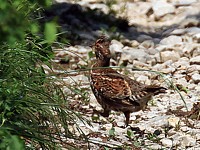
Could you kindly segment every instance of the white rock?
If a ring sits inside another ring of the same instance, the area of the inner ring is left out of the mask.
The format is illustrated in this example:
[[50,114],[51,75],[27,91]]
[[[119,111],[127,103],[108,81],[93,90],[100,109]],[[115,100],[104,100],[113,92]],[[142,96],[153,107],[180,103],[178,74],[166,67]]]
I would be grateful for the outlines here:
[[155,47],[154,46],[154,42],[151,40],[146,40],[142,42],[139,46],[139,48],[143,48],[147,49]]
[[141,43],[137,42],[139,41],[133,40],[131,42],[131,47],[136,47],[134,48],[139,47],[137,46]]
[[86,61],[81,60],[76,64],[83,66],[87,66],[88,65]]
[[155,150],[162,149],[162,146],[158,144],[153,143],[155,144],[151,145],[148,145],[148,149],[150,149]]
[[174,13],[175,12],[175,8],[172,4],[165,2],[167,1],[158,0],[160,1],[155,0],[157,1],[153,2],[153,4],[152,8],[156,17],[159,18],[165,15],[170,13]]
[[200,44],[198,48],[194,48],[194,50],[192,54],[193,57],[200,56]]
[[165,62],[169,60],[172,60],[174,62],[178,60],[179,60],[180,56],[177,52],[171,51],[164,51],[160,53],[161,61],[161,62]]
[[190,64],[195,64],[200,65],[200,56],[197,56],[190,59]]
[[149,56],[145,51],[144,49],[137,49],[128,47],[124,47],[123,50],[123,52],[121,58],[122,62],[124,60],[134,61],[132,60],[137,60],[142,62],[146,62],[150,57]]
[[161,70],[162,73],[166,73],[167,74],[171,73],[175,71],[175,68],[169,67],[171,68],[165,68]]
[[176,6],[180,6],[191,5],[193,3],[197,2],[197,0],[174,0],[176,1],[172,1]]
[[140,75],[136,80],[139,82],[146,84],[150,84],[150,81],[147,76],[143,75]]
[[[147,121],[145,125],[147,130],[148,130],[148,127],[150,130],[150,126],[157,127],[164,127],[168,126],[168,124],[167,120],[168,116],[157,116],[153,118],[148,119],[150,120],[149,121],[148,123]],[[148,118],[151,116],[147,117]]]
[[173,45],[182,44],[182,38],[179,36],[172,35],[170,36],[165,38],[160,41],[160,44],[165,45]]
[[91,50],[92,49],[88,47],[79,46],[80,45],[76,46],[78,50],[79,53],[87,53],[88,52],[88,48]]
[[115,127],[114,126],[116,136],[117,135],[121,135],[127,131],[127,128]]
[[186,44],[182,50],[182,52],[187,54],[191,54],[191,53],[194,49],[194,48],[193,44],[195,43],[186,43]]
[[169,47],[168,45],[158,45],[155,49],[160,52],[163,51],[167,50]]
[[110,124],[104,124],[103,127],[104,127],[106,132],[109,133],[109,130],[112,128],[112,124],[108,123]]
[[198,92],[200,95],[200,81],[197,86],[196,85],[195,89],[198,95]]
[[170,147],[172,147],[173,143],[171,139],[165,138],[160,140],[163,146]]
[[[182,35],[186,33],[188,31],[185,29],[177,29],[173,30],[170,34],[171,35]],[[168,32],[167,31],[167,33],[168,33]]]
[[122,52],[122,48],[124,47],[122,43],[116,40],[112,40],[111,43],[110,47],[109,48],[111,52]]
[[90,8],[93,9],[98,9],[102,10],[105,14],[108,14],[109,13],[109,9],[108,6],[102,3],[103,4],[98,3],[100,4],[96,3],[94,5],[90,5]]
[[170,117],[169,119],[168,117],[168,122],[169,126],[176,127],[179,125],[180,118],[176,117]]
[[198,73],[196,73],[192,75],[192,79],[194,82],[194,83],[198,84],[200,81],[200,74]]
[[181,147],[185,147],[183,148],[190,146],[195,146],[196,144],[196,138],[195,140],[192,136],[188,135],[183,135],[185,136],[182,136],[179,138]]
[[193,64],[195,65],[190,65],[187,69],[188,73],[191,73],[195,71],[199,71],[200,73],[200,65],[197,65]]
[[196,41],[198,44],[200,41],[200,33],[198,33],[193,36],[193,37]]
[[200,33],[200,28],[198,27],[189,27],[191,28],[187,28],[187,33],[190,35],[194,35]]
[[187,66],[188,68],[189,64],[189,58],[185,57],[181,57],[178,61],[174,63],[174,65],[176,68],[179,67],[185,66],[186,67]]
[[117,126],[121,127],[125,125],[125,123],[120,121],[118,121],[117,124]]

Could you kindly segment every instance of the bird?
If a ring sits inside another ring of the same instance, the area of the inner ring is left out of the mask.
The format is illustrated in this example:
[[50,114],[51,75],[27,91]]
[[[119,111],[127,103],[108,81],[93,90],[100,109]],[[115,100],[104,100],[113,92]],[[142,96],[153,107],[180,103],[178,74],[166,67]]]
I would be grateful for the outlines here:
[[92,49],[94,50],[96,57],[95,63],[92,65],[90,73],[90,85],[93,93],[96,98],[97,102],[102,106],[103,110],[102,112],[98,112],[101,116],[105,117],[109,117],[111,110],[122,112],[124,113],[126,119],[125,121],[125,125],[128,126],[130,121],[130,114],[137,111],[144,110],[147,106],[148,101],[155,95],[161,93],[165,93],[166,88],[156,85],[146,85],[130,78],[128,76],[121,74],[115,70],[110,67],[111,53],[109,49],[110,44],[110,40],[104,36],[102,36],[92,45]]

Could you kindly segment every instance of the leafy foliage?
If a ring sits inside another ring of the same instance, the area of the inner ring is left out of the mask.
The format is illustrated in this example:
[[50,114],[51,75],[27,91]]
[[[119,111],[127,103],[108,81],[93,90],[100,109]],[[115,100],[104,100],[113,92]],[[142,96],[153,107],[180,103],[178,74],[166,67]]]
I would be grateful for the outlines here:
[[63,137],[71,138],[75,138],[69,131],[69,122],[75,122],[76,118],[83,119],[68,108],[67,96],[62,91],[58,84],[58,81],[45,73],[43,65],[48,66],[51,70],[51,65],[49,60],[54,56],[50,44],[53,43],[56,38],[56,33],[57,31],[55,22],[46,23],[43,30],[38,25],[38,19],[39,17],[35,10],[39,10],[43,6],[47,6],[50,2],[50,0],[43,1],[35,0],[17,0],[13,1],[1,1],[0,11],[0,35],[1,33],[0,41],[1,45],[0,46],[1,51],[0,54],[0,129],[0,149],[25,149],[25,147],[29,149],[58,149]]

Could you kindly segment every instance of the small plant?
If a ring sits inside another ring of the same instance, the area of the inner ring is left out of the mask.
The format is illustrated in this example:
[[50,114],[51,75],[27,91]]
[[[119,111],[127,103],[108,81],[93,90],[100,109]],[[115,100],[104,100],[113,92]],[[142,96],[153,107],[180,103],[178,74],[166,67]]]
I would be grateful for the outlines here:
[[128,137],[132,142],[135,147],[140,147],[141,145],[141,143],[135,135],[133,131],[131,130],[127,130],[127,135]]
[[115,136],[115,128],[113,126],[109,131],[109,137],[111,137],[111,138]]
[[115,14],[117,13],[113,10],[112,5],[116,4],[118,2],[115,0],[105,0],[105,4],[108,6],[109,10],[109,14]]
[[147,135],[147,139],[151,141],[158,142],[160,141],[160,139],[156,134],[148,133]]
[[[68,138],[85,139],[86,137],[77,137],[69,131],[69,124],[76,124],[77,119],[83,121],[82,117],[73,111],[68,106],[68,98],[59,86],[59,80],[49,74],[45,74],[44,65],[48,66],[50,70],[52,69],[51,62],[53,55],[51,44],[56,38],[56,23],[51,22],[44,25],[44,33],[38,25],[37,15],[35,16],[36,10],[47,1],[43,2],[36,0],[31,1],[25,0],[18,0],[14,1],[3,1],[0,7],[1,11],[0,20],[1,18],[0,29],[1,36],[0,39],[0,47],[1,51],[0,56],[0,138],[0,149],[14,149],[18,150],[29,149],[59,149],[64,139],[66,148],[73,147],[65,141]],[[83,92],[83,96],[87,98],[87,93]]]

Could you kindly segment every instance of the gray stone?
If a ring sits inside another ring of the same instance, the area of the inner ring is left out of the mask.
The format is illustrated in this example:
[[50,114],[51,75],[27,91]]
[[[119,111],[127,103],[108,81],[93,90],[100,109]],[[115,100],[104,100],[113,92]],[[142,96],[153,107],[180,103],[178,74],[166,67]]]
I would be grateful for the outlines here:
[[152,37],[148,35],[142,34],[140,35],[138,36],[140,37],[137,37],[138,42],[142,42],[146,40],[152,40]]
[[165,138],[164,138],[160,140],[163,146],[170,147],[172,147],[173,143],[171,139]]
[[124,60],[129,60],[130,62],[134,60],[139,60],[137,61],[145,62],[150,58],[148,54],[146,53],[144,49],[138,49],[127,47],[126,46],[123,50],[123,52],[121,58],[122,62]]
[[188,73],[191,73],[195,71],[199,71],[200,73],[200,65],[199,65],[193,64],[195,65],[190,65],[187,69]]
[[[187,29],[177,29],[173,30],[171,33],[170,31],[170,35],[182,35],[186,33],[187,31]],[[168,32],[167,31],[167,33],[168,33]]]
[[172,35],[168,37],[161,40],[160,43],[160,44],[165,45],[173,45],[182,44],[182,38],[179,36]]
[[184,148],[190,146],[195,146],[196,144],[196,138],[195,140],[192,136],[188,135],[183,135],[185,136],[182,136],[179,138],[181,146],[182,147]]
[[111,52],[122,52],[122,48],[124,47],[122,43],[116,40],[112,40],[111,43],[110,47],[109,47]]
[[165,62],[169,60],[172,60],[174,62],[178,60],[179,60],[180,56],[177,52],[171,51],[164,51],[160,53],[161,61],[161,62]]
[[187,28],[187,33],[190,35],[194,35],[200,33],[200,28],[198,27],[189,27],[191,28]]
[[195,48],[195,49],[192,54],[193,57],[200,56],[200,44],[198,48]]
[[195,56],[197,57],[194,57],[190,59],[190,63],[191,65],[194,64],[200,65],[200,56]]
[[167,14],[173,13],[175,12],[175,8],[172,4],[165,2],[167,1],[159,0],[160,1],[155,0],[157,1],[153,2],[153,6],[152,8],[157,19],[158,18],[159,18]]
[[184,6],[191,5],[193,3],[197,2],[197,0],[174,0],[176,1],[171,1],[177,6]]
[[200,82],[200,74],[198,73],[196,73],[192,75],[192,79],[196,85],[197,84]]
[[194,47],[194,43],[186,43],[182,50],[183,53],[191,55],[192,51],[193,53]]
[[153,150],[157,150],[162,149],[162,146],[158,144],[155,143],[151,145],[148,145],[148,148]]
[[169,67],[171,68],[165,68],[161,70],[161,72],[167,74],[171,73],[175,71],[175,68]]
[[198,43],[200,43],[200,33],[198,33],[193,36],[194,40]]
[[179,125],[180,118],[178,117],[170,117],[169,119],[168,117],[168,122],[169,126],[171,126],[175,128],[175,127]]
[[146,40],[142,42],[139,46],[139,48],[143,48],[147,49],[155,47],[154,46],[154,42],[151,40]]

